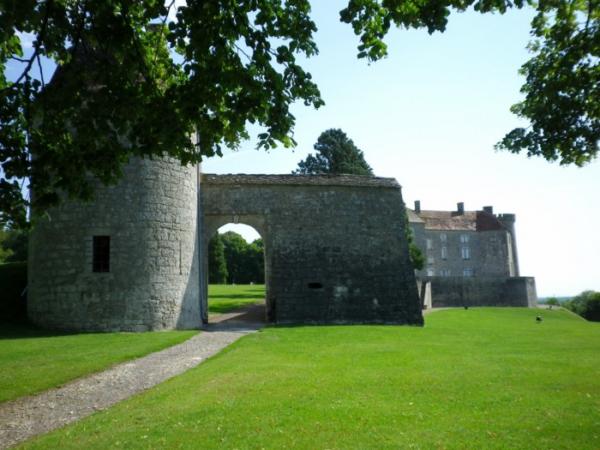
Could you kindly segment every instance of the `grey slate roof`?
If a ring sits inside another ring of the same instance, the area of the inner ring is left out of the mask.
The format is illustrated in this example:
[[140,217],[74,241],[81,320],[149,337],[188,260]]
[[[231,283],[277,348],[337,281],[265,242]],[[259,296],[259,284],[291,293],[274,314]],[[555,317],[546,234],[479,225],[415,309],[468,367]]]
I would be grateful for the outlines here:
[[409,223],[425,223],[424,227],[429,230],[450,231],[454,230],[475,231],[489,231],[506,229],[502,223],[494,214],[483,211],[465,211],[462,215],[454,211],[421,210],[418,214],[412,210],[409,210]]

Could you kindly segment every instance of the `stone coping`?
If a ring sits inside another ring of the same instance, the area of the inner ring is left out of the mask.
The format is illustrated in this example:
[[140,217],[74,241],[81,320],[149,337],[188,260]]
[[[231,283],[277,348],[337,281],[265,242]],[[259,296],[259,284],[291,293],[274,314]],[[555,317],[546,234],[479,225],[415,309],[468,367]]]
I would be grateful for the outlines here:
[[463,281],[467,283],[482,282],[511,281],[509,280],[535,280],[535,276],[472,276],[468,277],[462,276],[416,276],[418,281],[425,280],[427,281],[432,280],[436,281],[440,280],[457,281]]
[[373,187],[401,189],[401,187],[396,179],[370,176],[352,175],[285,175],[263,174],[201,174],[201,184],[218,185],[292,185],[315,186],[340,186]]

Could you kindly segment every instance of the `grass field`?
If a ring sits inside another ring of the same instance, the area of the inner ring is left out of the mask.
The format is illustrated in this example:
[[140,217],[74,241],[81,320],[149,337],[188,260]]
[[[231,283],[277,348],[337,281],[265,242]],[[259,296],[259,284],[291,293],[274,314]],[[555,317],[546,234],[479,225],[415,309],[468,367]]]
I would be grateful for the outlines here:
[[208,305],[209,313],[218,314],[229,312],[244,306],[265,300],[265,285],[209,285],[208,292]]
[[[80,422],[26,444],[27,448],[237,448],[376,449],[394,448],[600,449],[600,324],[589,323],[563,310],[473,309],[439,311],[426,316],[426,327],[367,326],[273,327],[243,338],[209,361],[149,391]],[[537,314],[544,318],[542,324],[534,321]]]
[[114,364],[160,350],[183,341],[194,335],[196,331],[155,332],[147,333],[65,334],[46,332],[29,326],[18,325],[0,324],[0,402],[41,391],[64,383],[87,374],[101,370]]

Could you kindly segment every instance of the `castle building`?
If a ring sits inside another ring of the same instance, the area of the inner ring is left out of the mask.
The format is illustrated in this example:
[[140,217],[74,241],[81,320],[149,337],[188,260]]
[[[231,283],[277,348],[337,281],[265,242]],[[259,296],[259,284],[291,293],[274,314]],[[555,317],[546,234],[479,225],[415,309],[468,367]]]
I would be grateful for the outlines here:
[[423,210],[419,201],[415,201],[414,209],[406,209],[416,246],[422,251],[425,261],[423,269],[416,271],[422,301],[425,307],[468,306],[534,306],[537,300],[534,278],[520,276],[515,231],[515,214],[494,214],[492,206],[485,206],[482,210],[466,211],[462,202],[458,203],[456,211]]
[[414,210],[408,210],[409,223],[414,235],[415,243],[421,250],[426,259],[424,269],[418,272],[420,277],[444,276],[481,277],[519,277],[519,270],[514,226],[515,214],[493,214],[493,206],[487,206],[479,211],[465,211],[463,202],[457,203],[457,211],[421,210],[420,201],[416,201]]

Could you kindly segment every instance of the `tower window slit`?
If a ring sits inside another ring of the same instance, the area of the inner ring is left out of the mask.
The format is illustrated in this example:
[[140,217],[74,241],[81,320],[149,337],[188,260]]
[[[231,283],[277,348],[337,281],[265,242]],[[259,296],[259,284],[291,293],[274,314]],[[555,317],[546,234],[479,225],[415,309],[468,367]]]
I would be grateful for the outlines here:
[[93,236],[93,272],[110,272],[110,236]]

